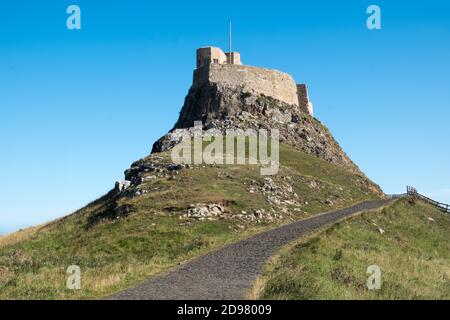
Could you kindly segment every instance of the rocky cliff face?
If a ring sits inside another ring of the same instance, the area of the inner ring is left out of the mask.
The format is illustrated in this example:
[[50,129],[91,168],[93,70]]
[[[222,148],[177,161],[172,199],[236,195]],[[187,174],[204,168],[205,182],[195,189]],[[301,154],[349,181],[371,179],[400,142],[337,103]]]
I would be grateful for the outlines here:
[[211,82],[198,86],[192,86],[186,98],[178,120],[172,130],[154,144],[152,153],[169,150],[175,145],[182,141],[184,135],[191,132],[195,121],[202,121],[205,130],[219,130],[223,133],[228,129],[264,129],[269,130],[277,128],[280,132],[280,143],[286,143],[297,149],[324,160],[340,166],[354,173],[365,176],[343,151],[329,132],[320,122],[298,107],[263,95],[245,91],[240,87],[233,87]]
[[[151,155],[135,162],[125,172],[125,180],[117,182],[114,193],[115,199],[144,199],[132,201],[153,201],[149,208],[154,211],[155,201],[162,201],[163,205],[158,209],[165,213],[180,214],[182,218],[209,219],[235,218],[247,221],[268,221],[272,219],[283,219],[310,206],[310,201],[329,207],[373,197],[383,197],[383,191],[365,176],[343,151],[327,129],[304,109],[240,86],[206,81],[200,85],[196,83],[189,91],[177,122],[171,131],[154,143]],[[268,178],[261,175],[259,170],[249,171],[249,167],[237,174],[236,167],[230,172],[223,171],[223,167],[213,165],[173,164],[169,150],[187,138],[193,137],[195,132],[194,125],[196,121],[202,121],[203,133],[210,136],[225,134],[229,131],[266,130],[269,134],[274,128],[279,131],[280,143],[285,144],[280,153],[280,172]],[[114,204],[99,216],[114,217],[126,215],[132,208]],[[247,196],[251,199],[263,196],[265,201],[255,204],[241,198]],[[225,191],[224,186],[231,189],[240,190],[239,197],[231,196]],[[211,190],[207,187],[214,178],[219,189]],[[248,181],[248,172],[258,173]],[[186,189],[196,192],[179,195]],[[197,194],[203,188],[209,190],[201,195]],[[209,175],[207,179],[197,180],[204,175]],[[252,214],[247,216],[247,207],[251,209]],[[331,166],[323,161],[318,161],[314,157],[335,165]],[[191,199],[187,207],[185,197]],[[300,167],[292,166],[292,162],[298,163]],[[305,157],[305,152],[313,157]],[[191,178],[194,173],[197,179]],[[158,195],[164,195],[161,200]]]

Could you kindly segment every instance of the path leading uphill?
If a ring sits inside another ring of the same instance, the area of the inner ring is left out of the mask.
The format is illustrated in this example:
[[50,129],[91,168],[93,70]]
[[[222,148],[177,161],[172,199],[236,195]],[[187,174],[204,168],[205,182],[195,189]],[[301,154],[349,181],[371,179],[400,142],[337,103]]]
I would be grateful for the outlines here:
[[291,241],[296,239],[310,231],[335,222],[343,218],[360,212],[379,208],[389,203],[392,200],[377,200],[360,203],[354,206],[289,224],[251,237],[226,246],[216,251],[211,252],[187,263],[166,275],[152,278],[131,289],[126,290],[113,295],[110,299],[196,299],[202,300],[209,299],[243,299],[262,269],[263,264],[284,245]]

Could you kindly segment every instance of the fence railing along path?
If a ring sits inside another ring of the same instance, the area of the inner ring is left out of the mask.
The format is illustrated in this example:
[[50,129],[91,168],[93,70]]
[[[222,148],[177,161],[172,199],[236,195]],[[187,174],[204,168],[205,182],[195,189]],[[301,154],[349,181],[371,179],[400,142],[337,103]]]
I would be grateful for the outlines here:
[[409,186],[407,186],[407,193],[402,195],[395,195],[391,197],[395,198],[399,198],[405,196],[409,196],[417,198],[430,204],[434,206],[440,210],[448,214],[450,214],[450,204],[441,203],[419,193],[416,188]]

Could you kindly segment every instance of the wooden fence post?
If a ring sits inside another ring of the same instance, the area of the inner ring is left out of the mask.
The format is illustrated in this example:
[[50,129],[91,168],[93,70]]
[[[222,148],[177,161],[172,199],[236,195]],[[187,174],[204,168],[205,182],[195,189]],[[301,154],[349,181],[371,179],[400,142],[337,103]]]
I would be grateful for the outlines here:
[[407,191],[407,195],[410,196],[409,201],[412,205],[413,204],[419,199],[420,199],[434,206],[442,211],[446,211],[445,212],[450,214],[450,204],[441,203],[439,202],[424,196],[417,191],[417,189],[411,186],[406,187]]

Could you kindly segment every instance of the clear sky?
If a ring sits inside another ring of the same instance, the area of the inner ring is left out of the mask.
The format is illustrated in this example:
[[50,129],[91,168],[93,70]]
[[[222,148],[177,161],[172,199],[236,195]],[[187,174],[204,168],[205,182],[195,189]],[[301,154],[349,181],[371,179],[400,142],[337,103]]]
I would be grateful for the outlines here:
[[[450,58],[450,2],[433,0],[409,1],[350,0],[342,1],[157,1],[98,1],[93,0],[39,1],[10,0],[0,2],[0,171],[2,179],[0,186],[0,233],[43,222],[71,212],[108,191],[133,161],[148,154],[154,141],[173,127],[191,82],[197,47],[211,45],[227,48],[228,18],[233,19],[234,49],[240,51],[245,64],[274,68],[290,73],[300,83],[308,83],[317,118],[326,124],[348,154],[370,178],[379,183],[387,193],[403,192],[407,183],[443,202],[450,202]],[[368,30],[366,8],[372,4],[378,4],[382,11],[382,30]],[[73,3],[81,7],[81,30],[68,30],[66,8]]]

